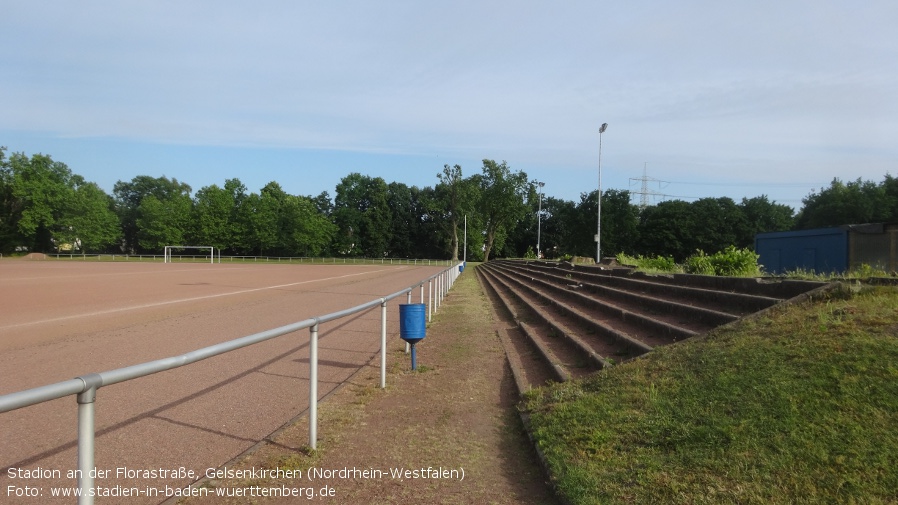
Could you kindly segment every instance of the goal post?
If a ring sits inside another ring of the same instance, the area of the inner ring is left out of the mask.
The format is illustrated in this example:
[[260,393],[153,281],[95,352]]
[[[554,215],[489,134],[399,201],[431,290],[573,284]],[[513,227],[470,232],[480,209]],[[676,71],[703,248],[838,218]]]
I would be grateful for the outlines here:
[[209,250],[210,263],[216,263],[216,251],[217,253],[217,260],[219,264],[221,261],[221,255],[220,248],[216,248],[213,246],[191,246],[173,245],[171,246],[164,246],[164,263],[172,263],[173,255],[173,250],[195,249],[204,250]]

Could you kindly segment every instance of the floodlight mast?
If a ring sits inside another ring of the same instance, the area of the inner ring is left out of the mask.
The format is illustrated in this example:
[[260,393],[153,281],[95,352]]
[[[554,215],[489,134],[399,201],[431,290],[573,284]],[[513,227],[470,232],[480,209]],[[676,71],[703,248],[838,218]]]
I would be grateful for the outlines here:
[[597,214],[598,215],[597,222],[597,229],[596,240],[597,244],[596,265],[601,262],[600,246],[601,240],[601,208],[602,186],[601,154],[602,150],[602,135],[606,130],[608,126],[608,123],[603,123],[599,129],[600,139],[599,151],[598,170],[598,183],[597,206],[598,207]]
[[539,189],[539,199],[538,222],[538,229],[537,252],[537,259],[542,259],[541,250],[541,211],[542,193],[542,189],[545,185],[545,182],[533,181],[538,185]]

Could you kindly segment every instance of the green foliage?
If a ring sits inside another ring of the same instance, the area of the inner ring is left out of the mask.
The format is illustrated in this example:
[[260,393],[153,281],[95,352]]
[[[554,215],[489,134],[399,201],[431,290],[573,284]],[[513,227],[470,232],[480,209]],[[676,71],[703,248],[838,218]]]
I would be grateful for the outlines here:
[[232,210],[238,208],[233,193],[214,184],[200,189],[196,194],[194,200],[192,224],[194,228],[191,235],[194,241],[200,244],[214,246],[218,248],[231,247],[238,235],[232,217]]
[[674,261],[673,257],[655,256],[657,257],[644,257],[640,256],[638,259],[639,268],[642,270],[660,272],[664,272],[673,273],[679,271],[678,265]]
[[18,230],[17,223],[19,201],[14,197],[13,190],[13,175],[6,156],[6,147],[0,146],[0,254],[9,254],[15,251],[16,246],[24,242]]
[[615,258],[621,265],[634,267],[642,271],[657,273],[676,273],[682,270],[674,261],[672,257],[665,257],[661,256],[651,257],[647,257],[640,255],[635,257],[622,253],[618,253]]
[[624,266],[638,267],[639,263],[638,262],[638,258],[628,255],[625,253],[621,252],[616,255],[616,259],[618,263]]
[[531,246],[529,247],[528,247],[523,257],[526,259],[537,259],[537,255],[532,246]]
[[392,224],[392,212],[388,204],[388,190],[386,182],[380,177],[373,178],[352,172],[337,185],[334,209],[334,221],[338,228],[336,248],[339,254],[355,256],[383,257],[387,251],[389,235]]
[[684,266],[685,272],[695,274],[706,275],[752,277],[759,276],[761,272],[757,261],[759,257],[753,250],[747,248],[737,249],[732,245],[710,256],[699,250],[685,261]]
[[710,256],[707,256],[702,250],[698,250],[695,254],[686,259],[684,265],[684,269],[687,273],[701,275],[718,275],[714,265]]
[[683,261],[697,250],[715,250],[726,244],[734,244],[738,247],[748,247],[753,245],[755,234],[765,231],[777,231],[791,227],[791,209],[786,206],[771,204],[764,196],[753,199],[743,199],[741,206],[728,198],[703,198],[691,203],[677,200],[663,202],[653,207],[648,207],[640,213],[639,238],[636,250],[644,254],[671,256],[678,261]]
[[864,263],[850,269],[849,276],[856,279],[867,279],[877,277],[889,277],[888,273],[881,269],[875,268],[868,264]]
[[143,250],[160,251],[167,245],[188,245],[187,235],[192,208],[192,201],[188,195],[180,194],[163,201],[151,193],[141,199],[141,203],[137,210],[138,217],[135,224],[138,231],[137,236],[138,244]]
[[[145,216],[141,216],[139,209],[145,197],[152,195],[161,203],[166,204],[173,199],[186,197],[189,199],[192,190],[189,185],[179,182],[175,178],[170,179],[163,177],[155,178],[147,176],[136,176],[130,182],[117,181],[113,188],[113,194],[115,201],[115,207],[120,223],[125,252],[132,253],[147,251],[158,251],[158,249],[143,249],[140,244],[141,238],[138,220],[145,222],[150,220]],[[169,242],[162,245],[172,245],[183,242]],[[185,229],[181,228],[179,233],[183,235]],[[142,240],[148,240],[145,232]]]
[[492,249],[501,250],[512,225],[526,213],[525,196],[530,186],[526,173],[519,171],[513,173],[504,161],[500,164],[488,159],[484,159],[482,173],[478,179],[480,192],[480,213],[483,217],[485,241],[484,261],[488,261]]
[[114,201],[94,183],[79,182],[64,205],[64,210],[58,221],[59,225],[54,237],[60,244],[71,244],[82,253],[89,252],[104,251],[109,247],[118,243],[121,236],[121,230],[118,219],[113,209]]
[[686,259],[682,266],[678,265],[672,257],[656,256],[657,257],[635,256],[619,253],[616,257],[617,261],[622,265],[635,267],[640,270],[650,272],[676,273],[681,272],[702,275],[735,276],[752,277],[760,275],[760,268],[757,262],[759,256],[749,248],[738,249],[733,246],[729,247],[710,256],[700,250]]
[[[162,245],[205,243],[236,255],[271,254],[284,256],[328,253],[343,256],[461,258],[478,260],[501,255],[521,257],[539,241],[544,258],[594,257],[598,191],[581,193],[580,202],[569,202],[541,193],[522,171],[512,171],[507,164],[484,159],[481,173],[465,178],[460,165],[444,165],[434,187],[416,188],[355,172],[341,179],[333,202],[326,191],[315,197],[289,195],[274,181],[257,193],[250,193],[237,178],[202,188],[191,198],[191,187],[172,178],[141,176],[115,183],[113,206],[101,189],[45,155],[11,154],[0,146],[0,251],[7,254],[21,247],[49,252],[61,244],[81,245],[87,250],[133,253],[158,252]],[[751,260],[725,251],[722,261],[698,251],[716,250],[724,244],[733,244],[737,251],[752,245],[755,233],[793,228],[792,208],[761,197],[745,198],[738,204],[728,198],[703,198],[691,203],[675,200],[640,209],[631,203],[628,191],[609,189],[602,193],[601,232],[604,257],[627,251],[639,254],[645,267],[657,271],[676,271],[670,260],[683,263],[689,272],[749,272]],[[882,183],[833,181],[831,187],[809,195],[798,221],[800,226],[827,225],[833,222],[898,221],[898,180],[888,175]],[[465,216],[468,224],[467,251],[460,252]]]
[[882,269],[876,268],[868,264],[864,263],[853,267],[846,273],[836,273],[832,272],[822,273],[800,269],[788,271],[783,274],[784,278],[826,282],[839,281],[851,281],[864,280],[872,278],[887,277],[894,277],[895,273],[890,274]]
[[463,177],[462,167],[457,164],[451,167],[447,164],[443,168],[442,172],[437,174],[439,182],[434,189],[433,197],[428,208],[428,212],[450,242],[449,247],[452,260],[459,260],[459,228],[463,225],[464,217],[469,216],[474,219],[480,189],[476,179]]
[[30,158],[21,153],[14,153],[6,162],[5,149],[0,149],[0,195],[3,207],[0,216],[0,234],[13,241],[3,246],[7,251],[18,246],[25,246],[32,250],[42,251],[65,250],[85,252],[99,250],[117,242],[119,235],[118,220],[113,212],[110,199],[96,184],[85,181],[81,176],[72,173],[64,163],[53,160],[50,156],[39,154]]
[[804,229],[852,224],[894,221],[898,216],[898,190],[895,179],[887,175],[883,183],[877,184],[871,181],[856,180],[845,183],[835,177],[829,187],[812,193],[803,199],[804,206],[797,219],[797,228]]

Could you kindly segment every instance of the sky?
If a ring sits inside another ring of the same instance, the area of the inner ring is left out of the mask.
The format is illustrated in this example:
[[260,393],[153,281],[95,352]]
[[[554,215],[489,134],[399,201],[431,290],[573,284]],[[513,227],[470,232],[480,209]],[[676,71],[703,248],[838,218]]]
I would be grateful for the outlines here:
[[766,197],[799,210],[803,198],[830,185],[832,179],[880,181],[898,171],[898,1],[801,0],[566,1],[562,2],[463,0],[448,2],[396,1],[100,1],[0,0],[0,144],[12,152],[47,154],[111,194],[115,182],[141,175],[175,178],[197,189],[238,177],[252,193],[274,180],[292,195],[334,194],[340,179],[353,172],[420,187],[436,185],[442,166],[460,164],[466,177],[480,172],[483,158],[501,161],[543,183],[545,195],[573,201],[598,187],[632,191],[634,203],[653,203],[673,199]]

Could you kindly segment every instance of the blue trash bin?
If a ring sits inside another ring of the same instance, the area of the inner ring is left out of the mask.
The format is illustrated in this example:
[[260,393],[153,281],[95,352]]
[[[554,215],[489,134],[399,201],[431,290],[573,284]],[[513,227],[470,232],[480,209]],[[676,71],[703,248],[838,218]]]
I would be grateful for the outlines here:
[[415,344],[426,337],[426,305],[422,303],[417,304],[399,304],[400,318],[400,338],[407,342],[411,345],[411,356],[412,370],[416,370],[416,353]]

